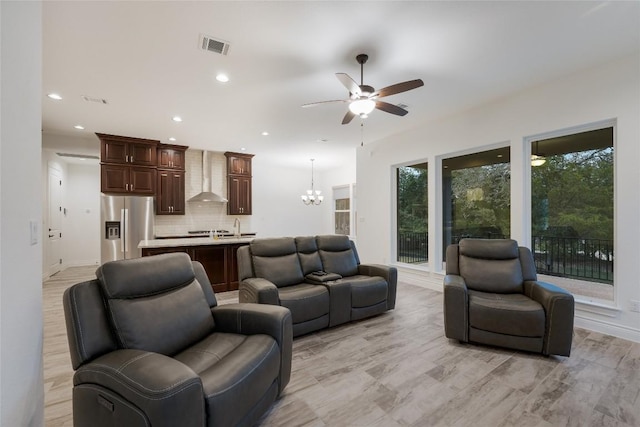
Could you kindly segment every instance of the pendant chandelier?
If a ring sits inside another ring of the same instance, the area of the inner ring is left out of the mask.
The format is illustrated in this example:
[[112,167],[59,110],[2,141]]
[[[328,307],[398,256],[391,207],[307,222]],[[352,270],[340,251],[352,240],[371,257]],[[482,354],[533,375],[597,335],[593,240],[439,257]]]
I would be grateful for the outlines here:
[[324,198],[321,194],[321,190],[314,190],[313,164],[315,159],[310,159],[311,163],[311,189],[306,191],[307,194],[301,196],[302,202],[306,205],[317,205],[321,204]]

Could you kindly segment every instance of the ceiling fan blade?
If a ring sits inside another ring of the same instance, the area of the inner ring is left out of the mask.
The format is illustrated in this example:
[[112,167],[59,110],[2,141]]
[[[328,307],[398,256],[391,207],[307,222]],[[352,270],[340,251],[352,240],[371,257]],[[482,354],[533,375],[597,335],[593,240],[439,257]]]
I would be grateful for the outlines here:
[[333,103],[344,103],[349,101],[347,100],[329,100],[327,101],[323,101],[310,103],[302,105],[303,108],[311,107],[324,104]]
[[359,85],[349,76],[345,73],[336,73],[336,76],[341,83],[347,88],[350,93],[359,96],[361,95],[361,90]]
[[381,89],[377,92],[372,95],[372,97],[383,97],[392,95],[414,89],[425,85],[421,79],[416,79],[392,85]]
[[355,114],[349,110],[348,110],[342,121],[343,126],[344,125],[350,123],[355,116]]
[[376,101],[376,108],[383,111],[396,115],[403,116],[409,113],[408,112],[408,111],[402,108],[392,104],[386,102],[380,101]]

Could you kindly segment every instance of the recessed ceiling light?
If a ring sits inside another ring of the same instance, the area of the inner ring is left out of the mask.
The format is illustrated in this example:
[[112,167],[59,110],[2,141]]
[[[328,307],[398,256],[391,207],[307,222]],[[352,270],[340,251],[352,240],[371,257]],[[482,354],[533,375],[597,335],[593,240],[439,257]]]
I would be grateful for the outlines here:
[[269,134],[269,132],[265,131],[263,131],[262,134],[264,136],[268,136]]
[[504,156],[502,154],[498,154],[497,157],[497,158],[501,158]]
[[225,83],[229,81],[229,77],[225,74],[224,73],[220,73],[216,75],[216,80],[220,82]]
[[176,122],[181,122],[183,121],[181,117],[179,116],[175,116],[171,119]]
[[242,146],[241,151],[246,151],[246,149],[247,148],[243,147]]
[[81,125],[75,125],[74,128],[78,130],[84,130],[85,128]]
[[55,93],[50,93],[47,95],[50,99],[57,100],[62,100],[62,98],[59,94]]
[[175,142],[176,140],[176,138],[172,137],[168,138],[169,141]]

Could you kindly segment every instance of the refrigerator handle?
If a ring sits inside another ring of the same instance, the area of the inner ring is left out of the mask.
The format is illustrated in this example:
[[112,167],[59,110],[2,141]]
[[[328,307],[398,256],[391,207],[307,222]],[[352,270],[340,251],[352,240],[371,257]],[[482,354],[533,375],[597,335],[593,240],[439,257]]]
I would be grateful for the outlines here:
[[120,237],[121,249],[122,254],[123,252],[123,258],[127,258],[124,256],[125,252],[125,238],[127,234],[127,224],[128,226],[126,219],[126,209],[121,209],[120,212],[121,213],[120,218],[121,227],[122,229]]

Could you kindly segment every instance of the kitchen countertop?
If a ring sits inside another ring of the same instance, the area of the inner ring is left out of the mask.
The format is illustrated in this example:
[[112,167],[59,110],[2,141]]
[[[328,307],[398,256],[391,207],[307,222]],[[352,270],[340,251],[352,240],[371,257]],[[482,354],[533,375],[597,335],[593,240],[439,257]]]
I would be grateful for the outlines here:
[[217,239],[213,239],[208,237],[171,238],[144,240],[140,241],[138,248],[144,249],[153,248],[178,247],[185,246],[221,245],[228,245],[242,243],[250,243],[256,236],[246,236],[244,237],[222,237]]

